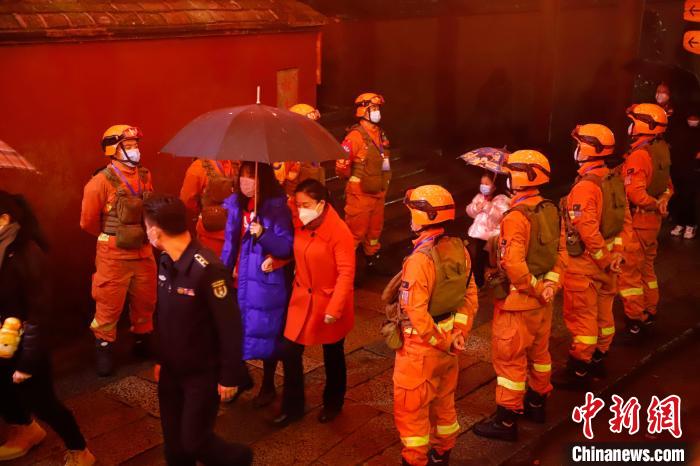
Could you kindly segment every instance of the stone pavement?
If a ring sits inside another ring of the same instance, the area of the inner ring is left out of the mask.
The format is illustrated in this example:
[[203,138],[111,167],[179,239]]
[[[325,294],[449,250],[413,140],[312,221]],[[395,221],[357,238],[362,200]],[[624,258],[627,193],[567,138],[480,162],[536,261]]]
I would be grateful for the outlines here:
[[[383,344],[377,332],[384,318],[380,311],[378,290],[384,280],[372,279],[357,291],[356,305],[357,324],[347,339],[348,390],[343,414],[329,424],[321,425],[316,419],[320,406],[324,379],[321,347],[311,347],[305,352],[307,415],[300,422],[277,431],[266,423],[277,412],[278,404],[263,410],[252,409],[253,392],[246,393],[234,404],[222,406],[216,429],[225,438],[250,444],[255,452],[255,465],[311,464],[316,465],[392,465],[400,463],[400,444],[392,419],[392,375],[393,355]],[[81,345],[61,350],[57,357],[57,389],[73,411],[101,465],[164,465],[155,387],[149,363],[124,363],[117,376],[99,381],[92,373],[92,367],[83,355],[92,349],[87,341]],[[472,433],[472,426],[493,412],[495,376],[490,363],[490,334],[491,304],[488,297],[482,297],[478,316],[466,353],[460,356],[460,377],[457,395],[457,407],[462,431],[452,458],[455,465],[495,465],[517,457],[570,417],[571,407],[582,402],[582,395],[556,391],[549,400],[549,420],[543,427],[521,422],[521,441],[512,444],[483,440]],[[680,340],[697,337],[700,318],[696,304],[700,299],[697,267],[700,243],[668,239],[664,236],[659,263],[659,278],[662,295],[659,324],[643,348],[615,347],[609,362],[609,377],[594,384],[594,391],[602,392],[668,351]],[[27,457],[7,464],[26,465],[62,465],[63,448],[56,435],[50,431],[46,441]],[[556,303],[551,345],[555,367],[562,365],[567,355],[567,333],[561,321],[561,298]],[[262,370],[251,366],[254,377],[260,379]],[[621,310],[617,302],[618,328],[622,327]]]

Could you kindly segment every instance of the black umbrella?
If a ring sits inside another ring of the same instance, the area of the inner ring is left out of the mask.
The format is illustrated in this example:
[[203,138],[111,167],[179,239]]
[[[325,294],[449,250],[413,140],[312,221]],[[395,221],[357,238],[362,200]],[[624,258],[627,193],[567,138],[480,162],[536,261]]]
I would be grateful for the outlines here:
[[625,65],[625,69],[639,75],[644,79],[652,82],[656,84],[663,82],[669,85],[672,93],[678,93],[686,96],[695,94],[700,91],[700,80],[696,74],[680,66],[662,62],[646,59],[635,59]]

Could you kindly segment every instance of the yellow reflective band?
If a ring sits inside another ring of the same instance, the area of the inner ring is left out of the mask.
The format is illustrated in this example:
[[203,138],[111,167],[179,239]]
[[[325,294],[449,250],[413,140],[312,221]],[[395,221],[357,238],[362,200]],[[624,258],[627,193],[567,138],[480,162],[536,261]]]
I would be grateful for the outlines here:
[[652,282],[648,282],[647,284],[650,289],[658,289],[658,282],[656,281],[650,281]]
[[497,383],[498,385],[509,389],[515,391],[525,391],[526,387],[525,382],[516,382],[511,380],[504,377],[499,376],[497,379]]
[[349,178],[349,182],[358,183],[362,182],[360,181],[362,180],[358,177],[356,176],[352,176]]
[[601,335],[606,336],[607,336],[611,335],[615,333],[615,327],[613,326],[609,327],[604,327],[600,329]]
[[574,336],[574,342],[578,342],[593,345],[591,344],[596,344],[598,340],[598,336],[589,336],[578,335]]
[[614,243],[610,242],[612,243],[607,243],[606,246],[609,251],[612,251],[614,246]]
[[640,296],[643,295],[643,289],[641,288],[629,288],[627,289],[621,289],[619,293],[622,297],[636,296]]
[[559,273],[553,272],[551,271],[546,274],[545,273],[544,279],[547,280],[557,283],[559,283],[560,275]]
[[401,438],[402,443],[407,447],[417,447],[424,446],[429,444],[430,439],[429,435],[424,436],[402,437]]
[[623,245],[623,241],[622,237],[615,237],[614,242],[615,245],[621,246]]
[[90,325],[91,330],[92,329],[99,329],[105,331],[109,331],[113,329],[117,326],[117,322],[112,323],[100,324],[99,323],[96,319],[93,319]]
[[537,285],[537,279],[533,274],[531,277],[530,283],[532,287],[536,287]]
[[454,319],[451,318],[451,319],[443,321],[439,323],[438,324],[438,328],[442,331],[446,332],[450,332],[454,327]]
[[429,340],[429,344],[433,346],[435,346],[436,345],[438,341],[435,337],[436,336],[431,336]]
[[603,258],[604,254],[603,250],[599,250],[592,254],[592,256],[595,260],[599,260]]
[[454,319],[455,323],[463,325],[467,325],[468,321],[468,315],[459,313],[457,313]]
[[108,242],[109,240],[109,235],[106,234],[106,233],[102,233],[98,236],[97,241],[100,242]]
[[456,420],[455,423],[445,426],[437,425],[436,427],[436,431],[438,435],[445,436],[450,435],[460,430],[460,426],[459,424]]
[[379,240],[377,239],[371,239],[370,241],[369,239],[369,244],[373,246],[378,244],[379,242]]
[[538,372],[551,372],[551,364],[540,364],[534,363],[533,366],[534,370]]

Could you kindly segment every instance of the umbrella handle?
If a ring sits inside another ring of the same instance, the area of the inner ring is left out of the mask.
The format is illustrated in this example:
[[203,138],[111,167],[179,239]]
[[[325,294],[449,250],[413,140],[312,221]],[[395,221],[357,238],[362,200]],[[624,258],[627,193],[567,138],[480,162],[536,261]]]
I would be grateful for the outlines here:
[[259,182],[258,177],[258,163],[260,163],[256,161],[255,166],[255,182],[254,203],[254,212],[256,217],[257,217],[257,213],[258,193]]

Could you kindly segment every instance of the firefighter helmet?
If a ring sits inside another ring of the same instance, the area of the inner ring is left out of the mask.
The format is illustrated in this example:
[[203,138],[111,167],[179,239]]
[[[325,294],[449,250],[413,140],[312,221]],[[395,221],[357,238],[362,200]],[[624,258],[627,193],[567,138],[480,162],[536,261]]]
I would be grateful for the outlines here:
[[607,157],[613,154],[615,146],[615,138],[613,132],[606,126],[599,124],[585,124],[583,125],[577,125],[572,132],[572,136],[578,144],[575,158],[579,162],[584,162],[590,159],[597,159]]
[[119,144],[125,140],[133,139],[138,140],[143,136],[140,129],[134,126],[126,125],[114,125],[109,128],[103,135],[101,142],[101,145],[105,156],[111,157],[115,156]]
[[516,190],[538,187],[547,183],[550,179],[550,165],[548,159],[541,153],[535,150],[519,150],[508,155],[508,158],[505,166],[510,180],[511,189]]
[[358,118],[363,118],[371,106],[382,106],[385,102],[383,96],[371,92],[360,94],[355,100],[356,110],[355,116]]
[[438,224],[455,219],[455,204],[452,195],[444,188],[438,185],[424,185],[411,190],[408,190],[404,199],[404,203],[410,211],[413,225],[421,227]]
[[668,117],[666,111],[658,105],[646,103],[632,105],[627,109],[626,114],[632,121],[630,132],[630,136],[655,136],[664,133],[668,124]]

